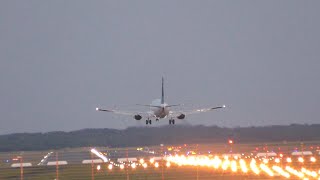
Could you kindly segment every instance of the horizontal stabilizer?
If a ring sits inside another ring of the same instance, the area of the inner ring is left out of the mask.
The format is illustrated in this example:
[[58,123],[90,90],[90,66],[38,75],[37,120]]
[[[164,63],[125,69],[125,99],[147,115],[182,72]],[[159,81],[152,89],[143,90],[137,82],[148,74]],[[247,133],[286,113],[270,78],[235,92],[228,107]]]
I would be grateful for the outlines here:
[[[161,108],[164,106],[154,105],[146,105],[140,104],[136,104],[136,105],[148,107],[154,107]],[[165,105],[165,107],[169,107],[180,106],[180,104],[176,104],[178,105]]]
[[96,108],[96,111],[100,111],[113,112],[113,110],[109,110],[105,109]]

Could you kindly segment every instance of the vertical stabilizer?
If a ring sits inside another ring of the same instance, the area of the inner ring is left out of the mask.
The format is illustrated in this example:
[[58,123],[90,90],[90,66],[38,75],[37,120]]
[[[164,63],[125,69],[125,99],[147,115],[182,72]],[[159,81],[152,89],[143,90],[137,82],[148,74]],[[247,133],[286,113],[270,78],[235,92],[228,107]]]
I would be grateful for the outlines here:
[[161,104],[164,104],[164,79],[162,76],[162,93],[161,100]]

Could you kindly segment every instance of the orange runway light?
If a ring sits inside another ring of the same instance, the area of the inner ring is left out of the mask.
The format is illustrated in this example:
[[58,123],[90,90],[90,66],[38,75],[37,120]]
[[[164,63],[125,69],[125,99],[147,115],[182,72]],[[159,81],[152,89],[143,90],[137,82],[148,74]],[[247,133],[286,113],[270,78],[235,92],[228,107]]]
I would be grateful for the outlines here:
[[132,163],[131,166],[134,170],[136,168],[136,164],[134,163]]
[[143,165],[144,168],[147,168],[147,164],[145,162]]
[[301,157],[299,157],[298,160],[301,164],[302,163],[304,162],[304,159]]
[[150,161],[151,164],[155,163],[154,162],[154,158],[151,158]]
[[271,168],[282,176],[286,178],[290,178],[290,174],[282,169],[282,168],[278,166],[274,166]]
[[274,175],[274,174],[270,168],[264,164],[260,164],[260,168],[270,176],[273,177]]
[[310,161],[312,162],[316,162],[316,158],[314,157],[310,157]]
[[293,160],[289,157],[285,160],[289,163],[293,162],[291,161]]
[[144,163],[144,159],[140,159],[139,161],[141,165],[142,164]]

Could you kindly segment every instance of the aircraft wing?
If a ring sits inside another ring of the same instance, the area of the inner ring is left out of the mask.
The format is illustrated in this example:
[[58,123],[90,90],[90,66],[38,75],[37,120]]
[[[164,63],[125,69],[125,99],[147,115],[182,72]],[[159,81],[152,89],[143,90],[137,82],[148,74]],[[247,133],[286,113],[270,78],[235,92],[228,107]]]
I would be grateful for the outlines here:
[[170,116],[174,116],[181,115],[181,114],[188,115],[200,113],[212,111],[218,109],[224,108],[227,106],[223,105],[221,106],[214,107],[208,108],[202,108],[190,110],[182,111],[184,110],[180,111],[170,111]]
[[105,109],[99,108],[97,106],[96,111],[108,112],[121,115],[125,115],[130,116],[139,115],[147,117],[154,117],[154,115],[152,111],[143,112],[129,111],[122,111],[109,109]]

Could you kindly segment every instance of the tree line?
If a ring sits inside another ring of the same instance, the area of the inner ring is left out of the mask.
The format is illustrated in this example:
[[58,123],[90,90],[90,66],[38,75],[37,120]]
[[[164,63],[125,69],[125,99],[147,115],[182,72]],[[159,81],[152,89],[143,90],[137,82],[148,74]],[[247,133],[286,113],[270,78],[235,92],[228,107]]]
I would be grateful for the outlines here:
[[287,141],[307,141],[320,140],[320,124],[307,125],[291,124],[292,125],[283,126],[247,127],[228,128],[213,126],[173,126],[151,127],[130,127],[124,130],[110,129],[85,129],[76,131],[66,132],[59,131],[44,133],[20,133],[4,135],[0,135],[0,152],[11,151],[21,151],[42,150],[81,147],[93,147],[98,146],[119,147],[144,146],[164,144],[203,143],[221,143],[226,142],[230,138],[239,143],[262,142]]

